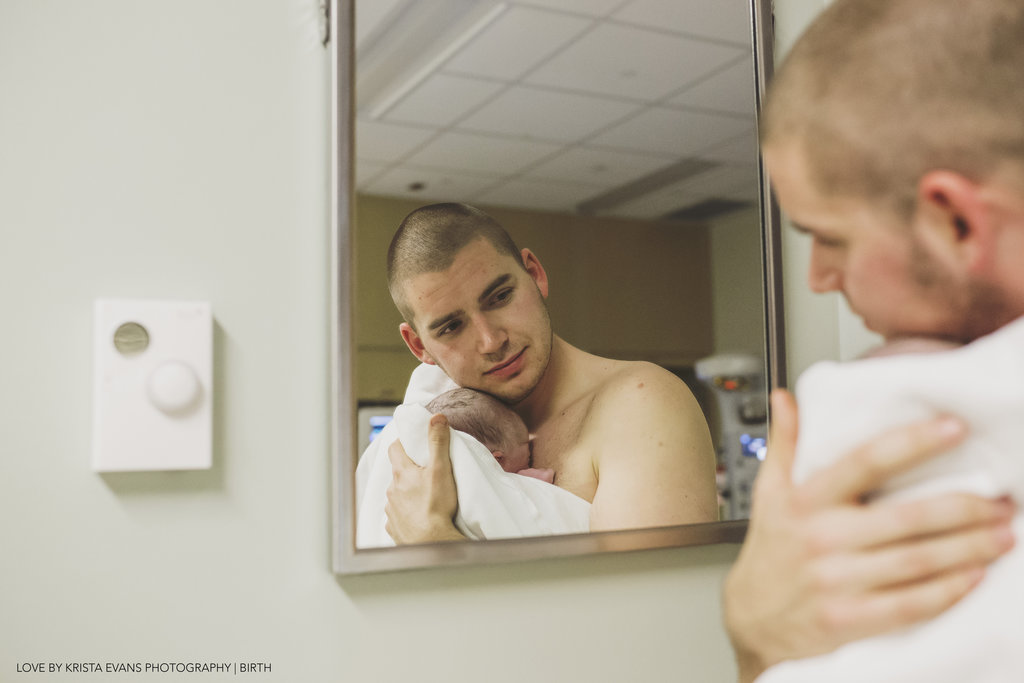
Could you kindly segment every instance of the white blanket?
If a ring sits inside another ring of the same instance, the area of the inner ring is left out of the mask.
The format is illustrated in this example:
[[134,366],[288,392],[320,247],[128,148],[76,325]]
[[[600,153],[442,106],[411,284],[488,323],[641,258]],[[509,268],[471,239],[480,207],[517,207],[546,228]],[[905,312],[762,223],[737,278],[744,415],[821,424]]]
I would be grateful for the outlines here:
[[[1024,504],[1024,443],[1020,436],[1024,410],[1024,318],[965,347],[946,352],[908,356],[888,356],[847,363],[820,363],[803,374],[797,385],[800,413],[800,434],[794,466],[794,480],[801,481],[882,430],[943,413],[955,414],[968,422],[969,435],[959,447],[891,481],[878,495],[887,498],[917,498],[945,491],[965,491],[987,496],[1008,494]],[[928,622],[894,633],[850,643],[827,655],[785,662],[766,671],[756,683],[863,683],[903,683],[909,681],[936,683],[1010,683],[1024,681],[1024,517],[1018,513],[1013,524],[1019,545],[988,568],[983,583],[951,609]]]
[[[470,539],[477,540],[589,532],[590,503],[559,487],[530,477],[505,472],[485,446],[462,431],[450,430],[452,467],[458,494],[458,508],[455,520],[457,528]],[[433,366],[421,365],[413,374],[404,404],[396,409],[394,418],[364,452],[357,469],[357,547],[364,548],[396,545],[385,530],[386,517],[384,511],[387,489],[391,481],[391,467],[387,455],[388,447],[398,438],[412,461],[422,465],[428,457],[427,437],[430,414],[422,404],[455,385]]]

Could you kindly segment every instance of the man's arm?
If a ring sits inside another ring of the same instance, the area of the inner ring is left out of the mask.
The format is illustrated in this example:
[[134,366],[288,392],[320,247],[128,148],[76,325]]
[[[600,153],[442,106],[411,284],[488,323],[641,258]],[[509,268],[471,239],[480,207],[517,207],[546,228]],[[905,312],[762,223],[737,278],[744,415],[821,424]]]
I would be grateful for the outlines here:
[[718,520],[718,511],[714,453],[709,431],[701,409],[685,383],[661,368],[647,364],[638,364],[610,383],[596,398],[581,435],[583,446],[593,453],[598,483],[591,510],[591,531],[662,526]]
[[385,514],[387,518],[385,530],[397,544],[423,543],[437,541],[466,540],[453,524],[457,506],[457,495],[450,457],[450,437],[447,419],[440,413],[430,419],[428,436],[429,458],[424,467],[420,467],[408,457],[400,442],[396,440],[389,448],[388,456],[392,466],[392,481],[386,493]]
[[772,395],[772,430],[767,457],[755,483],[752,513],[745,543],[724,587],[725,623],[736,652],[741,683],[749,683],[769,666],[783,660],[822,654],[850,641],[897,629],[939,614],[967,594],[981,579],[986,565],[1013,546],[1009,525],[1013,505],[956,493],[908,503],[863,502],[864,496],[889,478],[956,444],[964,436],[964,425],[948,417],[888,432],[797,486],[790,477],[797,435],[796,405],[790,394],[779,390]]

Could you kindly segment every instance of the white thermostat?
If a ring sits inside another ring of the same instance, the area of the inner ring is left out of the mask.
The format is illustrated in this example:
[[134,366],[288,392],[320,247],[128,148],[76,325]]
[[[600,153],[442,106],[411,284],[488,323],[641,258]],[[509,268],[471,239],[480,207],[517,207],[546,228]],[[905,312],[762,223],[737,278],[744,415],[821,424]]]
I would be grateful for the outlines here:
[[92,467],[99,472],[206,469],[212,466],[213,332],[211,308],[208,302],[150,300],[100,299],[94,303],[94,397]]

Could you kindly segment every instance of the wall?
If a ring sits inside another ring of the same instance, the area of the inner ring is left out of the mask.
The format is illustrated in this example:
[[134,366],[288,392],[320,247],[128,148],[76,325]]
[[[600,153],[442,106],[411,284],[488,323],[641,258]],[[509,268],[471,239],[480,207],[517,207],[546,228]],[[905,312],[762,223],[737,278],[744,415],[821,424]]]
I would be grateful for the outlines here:
[[[330,571],[327,321],[328,244],[326,55],[316,40],[315,0],[182,0],[4,1],[0,5],[0,306],[5,313],[0,384],[0,488],[5,513],[0,517],[0,681],[227,680],[213,675],[121,676],[17,673],[23,663],[247,661],[271,664],[271,671],[230,680],[330,682],[475,681],[729,681],[735,672],[720,624],[719,585],[737,548],[722,546],[337,580]],[[209,472],[98,475],[89,470],[92,300],[106,296],[208,299],[216,315],[215,467]]]
[[738,353],[751,355],[761,359],[765,357],[764,331],[763,270],[760,213],[756,207],[728,214],[714,221],[710,230],[712,266],[713,317],[714,350],[719,353]]

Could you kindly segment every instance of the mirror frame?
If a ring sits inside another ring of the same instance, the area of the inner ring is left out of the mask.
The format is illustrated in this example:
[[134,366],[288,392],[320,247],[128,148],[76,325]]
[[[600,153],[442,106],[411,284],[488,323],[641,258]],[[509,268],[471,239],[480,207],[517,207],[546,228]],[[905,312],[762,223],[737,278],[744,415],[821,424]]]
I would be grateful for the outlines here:
[[[331,225],[330,332],[332,488],[332,563],[334,572],[345,575],[434,567],[513,562],[613,552],[622,552],[721,543],[742,543],[748,523],[743,520],[580,534],[481,541],[449,542],[381,548],[356,549],[355,542],[355,497],[354,464],[357,460],[354,385],[354,201],[354,0],[330,0],[331,120]],[[784,386],[786,375],[782,302],[780,215],[759,157],[760,204],[766,337],[766,385],[770,388]],[[750,0],[756,113],[760,112],[763,95],[773,67],[773,43],[772,0]]]

